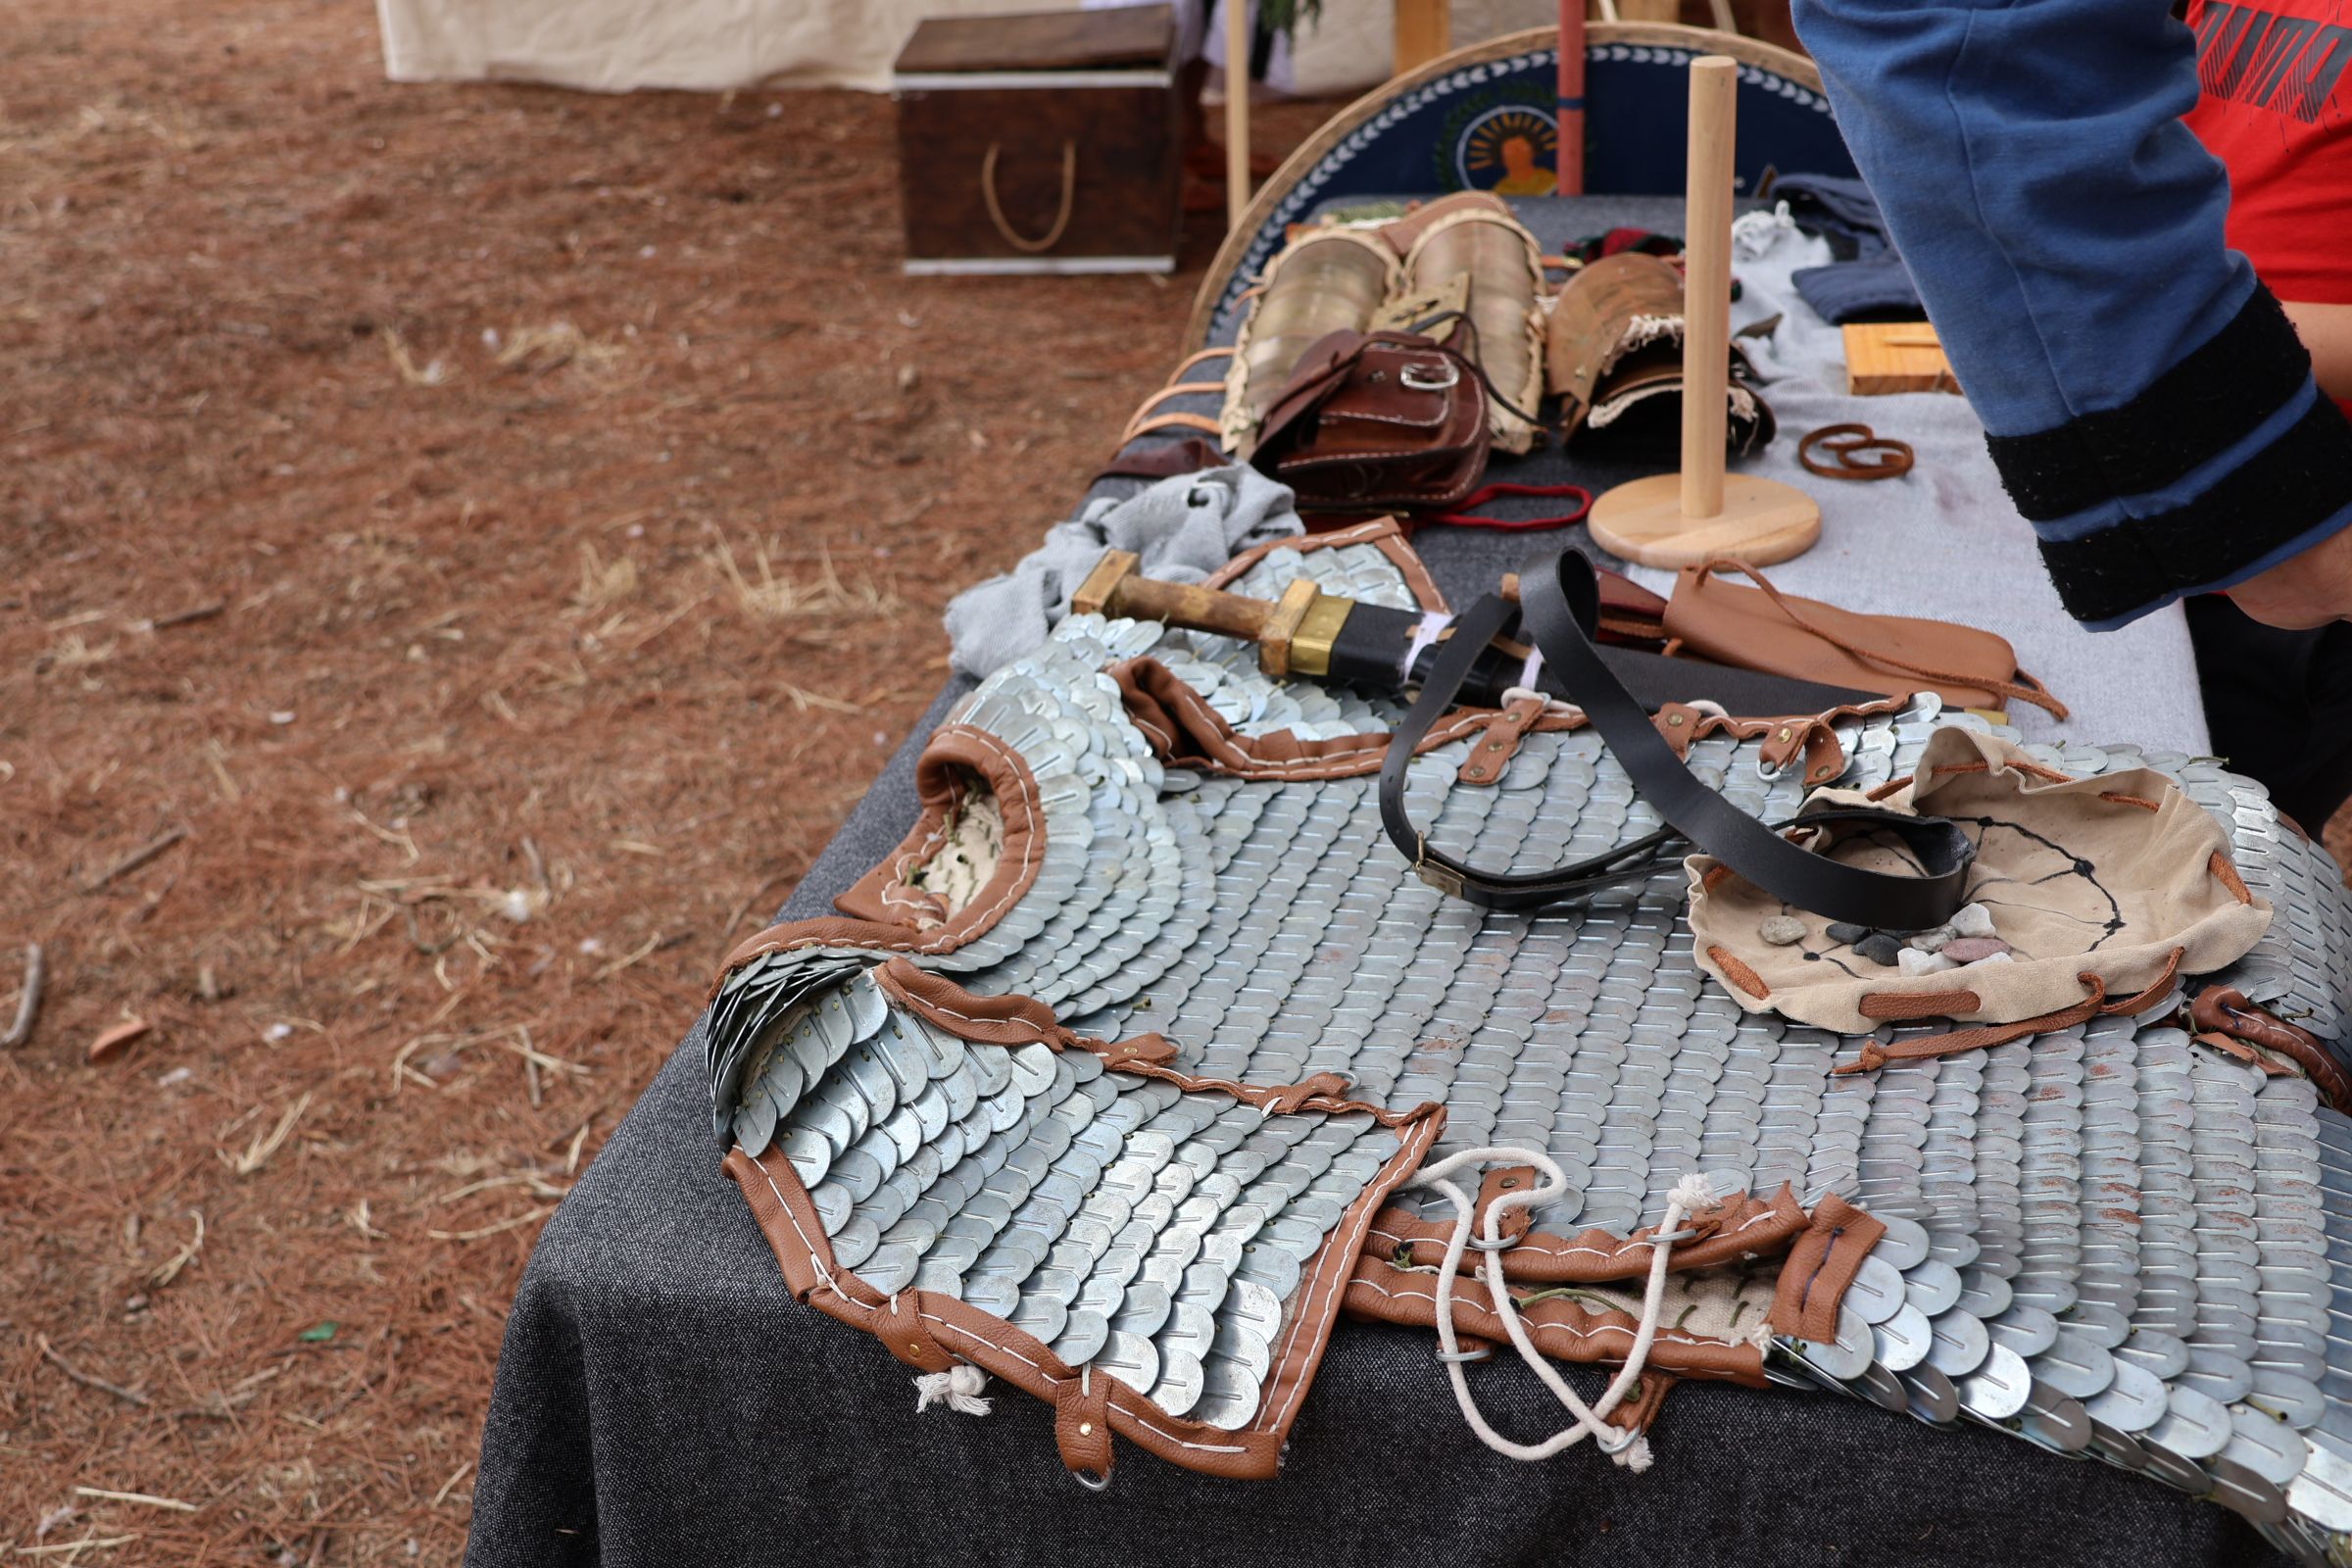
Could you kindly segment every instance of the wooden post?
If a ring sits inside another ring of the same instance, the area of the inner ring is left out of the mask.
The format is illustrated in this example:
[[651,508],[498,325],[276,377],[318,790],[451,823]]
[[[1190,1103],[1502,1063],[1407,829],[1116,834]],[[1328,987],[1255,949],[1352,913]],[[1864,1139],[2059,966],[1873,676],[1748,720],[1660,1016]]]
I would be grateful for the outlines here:
[[1394,74],[1400,75],[1450,50],[1450,0],[1394,0]]
[[1753,475],[1726,476],[1730,270],[1738,63],[1726,56],[1704,56],[1691,62],[1687,174],[1685,316],[1681,472],[1636,480],[1604,493],[1592,508],[1588,528],[1597,544],[1635,564],[1678,568],[1723,555],[1760,565],[1786,561],[1810,548],[1821,532],[1819,509],[1808,495],[1788,484]]
[[1681,450],[1681,505],[1686,517],[1711,518],[1722,512],[1726,457],[1730,267],[1730,236],[1738,67],[1727,57],[1707,56],[1693,61],[1690,73],[1687,178],[1684,393]]
[[1587,0],[1559,0],[1559,55],[1556,75],[1556,194],[1577,195],[1584,193],[1585,134],[1586,19]]
[[1250,0],[1224,0],[1225,41],[1225,135],[1227,159],[1229,232],[1239,228],[1250,198]]

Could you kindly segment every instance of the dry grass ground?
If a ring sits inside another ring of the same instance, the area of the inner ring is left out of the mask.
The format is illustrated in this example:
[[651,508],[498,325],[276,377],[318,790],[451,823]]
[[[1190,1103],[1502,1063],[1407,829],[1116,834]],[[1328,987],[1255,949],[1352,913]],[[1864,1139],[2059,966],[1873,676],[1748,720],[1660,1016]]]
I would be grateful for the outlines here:
[[12,0],[0,10],[0,1032],[12,1019],[24,946],[44,950],[47,996],[28,1043],[0,1053],[0,1556],[28,1563],[454,1562],[506,1303],[538,1227],[680,1036],[723,949],[780,900],[945,674],[937,612],[953,588],[1008,564],[1074,497],[1132,407],[1168,368],[1194,279],[901,281],[889,105],[843,94],[594,97],[529,88],[384,84],[370,8],[354,0]]

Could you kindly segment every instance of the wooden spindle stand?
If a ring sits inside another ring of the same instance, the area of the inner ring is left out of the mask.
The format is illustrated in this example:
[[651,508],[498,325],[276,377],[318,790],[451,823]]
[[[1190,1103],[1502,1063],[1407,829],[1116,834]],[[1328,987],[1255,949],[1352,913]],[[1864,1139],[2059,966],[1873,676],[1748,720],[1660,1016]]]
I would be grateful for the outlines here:
[[1731,228],[1738,64],[1725,56],[1704,56],[1691,62],[1686,235],[1686,281],[1681,471],[1633,481],[1604,493],[1592,507],[1589,527],[1595,543],[1629,563],[1673,569],[1727,555],[1760,566],[1791,559],[1811,547],[1820,534],[1820,508],[1807,494],[1779,480],[1726,472]]

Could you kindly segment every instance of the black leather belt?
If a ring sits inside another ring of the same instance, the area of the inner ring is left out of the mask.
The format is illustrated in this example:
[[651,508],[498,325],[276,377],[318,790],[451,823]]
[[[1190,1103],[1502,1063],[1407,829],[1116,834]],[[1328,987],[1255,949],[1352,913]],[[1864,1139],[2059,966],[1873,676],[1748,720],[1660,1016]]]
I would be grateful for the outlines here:
[[[1593,638],[1598,607],[1597,579],[1588,559],[1573,550],[1523,567],[1518,608],[1493,594],[1482,599],[1458,619],[1387,751],[1378,788],[1384,828],[1422,877],[1448,894],[1499,910],[1535,909],[1647,877],[1697,849],[1788,905],[1825,917],[1891,931],[1927,930],[1946,921],[1964,901],[1975,845],[1950,821],[1865,808],[1810,809],[1776,829],[1735,808],[1691,773],[1603,660]],[[1549,669],[1666,827],[1596,857],[1542,872],[1513,875],[1482,872],[1430,847],[1404,811],[1406,770],[1421,741],[1454,700],[1481,654],[1515,618]],[[1899,839],[1922,869],[1918,876],[1882,873],[1838,862],[1823,853],[1840,839],[1865,833]],[[1802,845],[1783,835],[1788,829],[1812,830]]]

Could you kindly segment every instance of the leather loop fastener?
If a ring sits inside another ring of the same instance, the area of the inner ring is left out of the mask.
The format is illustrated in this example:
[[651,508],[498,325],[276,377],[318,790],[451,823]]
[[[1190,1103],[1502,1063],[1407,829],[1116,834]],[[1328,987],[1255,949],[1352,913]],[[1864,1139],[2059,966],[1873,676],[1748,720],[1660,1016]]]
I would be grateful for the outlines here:
[[1467,784],[1492,784],[1500,779],[1529,727],[1544,715],[1550,705],[1544,697],[1534,696],[1516,700],[1497,711],[1472,744],[1457,772],[1457,781]]
[[[1491,1168],[1483,1178],[1474,1212],[1477,1218],[1472,1236],[1482,1239],[1487,1235],[1487,1216],[1498,1199],[1515,1192],[1523,1192],[1537,1184],[1537,1172],[1534,1166],[1509,1166]],[[1513,1244],[1529,1233],[1533,1225],[1533,1215],[1525,1204],[1504,1209],[1494,1217],[1494,1233]]]
[[2239,988],[2211,984],[2199,991],[2190,1004],[2191,1018],[2202,1030],[2239,1040],[2283,1056],[2298,1066],[2334,1109],[2352,1114],[2352,1076],[2319,1035],[2280,1019],[2249,1000]]
[[891,1353],[904,1363],[925,1372],[945,1371],[957,1364],[958,1358],[943,1348],[930,1332],[921,1312],[922,1292],[907,1291],[889,1298],[878,1318],[874,1330]]
[[[1540,873],[1484,873],[1430,847],[1404,810],[1404,784],[1410,758],[1452,702],[1488,646],[1511,623],[1513,608],[1496,594],[1484,597],[1458,619],[1388,747],[1380,776],[1379,799],[1385,832],[1424,879],[1454,897],[1506,911],[1540,908],[1619,883],[1646,879],[1695,846],[1782,902],[1829,918],[1893,930],[1926,930],[1946,921],[1963,901],[1975,846],[1957,826],[1941,819],[1853,807],[1803,813],[1778,831],[1736,808],[1693,775],[1602,659],[1593,639],[1599,589],[1592,563],[1574,550],[1530,563],[1519,575],[1520,615],[1548,671],[1596,730],[1639,793],[1669,826],[1593,858]],[[1822,853],[1848,832],[1899,839],[1926,871],[1917,876],[1887,874],[1838,862]]]
[[1055,1399],[1054,1437],[1060,1457],[1069,1471],[1097,1486],[1108,1483],[1114,1459],[1109,1418],[1109,1376],[1096,1380],[1087,1369],[1062,1381]]
[[[1818,476],[1838,480],[1867,481],[1899,477],[1911,471],[1917,459],[1913,447],[1900,440],[1877,435],[1866,423],[1834,423],[1809,432],[1799,441],[1798,460],[1806,470]],[[1875,456],[1875,461],[1857,463],[1855,459]],[[1827,461],[1816,454],[1828,454]]]
[[1820,1344],[1837,1339],[1838,1314],[1843,1296],[1866,1256],[1886,1232],[1886,1224],[1833,1195],[1826,1196],[1813,1211],[1811,1227],[1796,1239],[1781,1268],[1770,1322],[1777,1331]]

